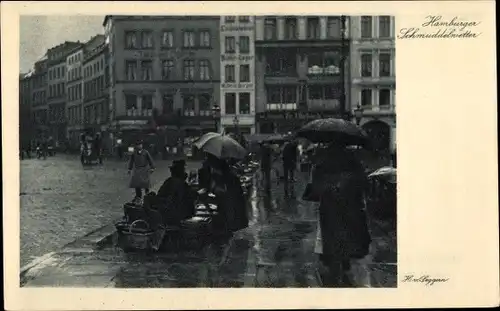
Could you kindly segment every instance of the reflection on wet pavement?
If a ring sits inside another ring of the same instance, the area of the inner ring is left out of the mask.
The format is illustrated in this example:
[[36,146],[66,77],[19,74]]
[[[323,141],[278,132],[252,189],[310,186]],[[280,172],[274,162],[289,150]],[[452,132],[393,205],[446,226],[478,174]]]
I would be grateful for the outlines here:
[[[257,186],[252,191],[248,205],[250,220],[249,228],[239,231],[232,236],[207,245],[196,247],[188,247],[156,253],[123,252],[120,248],[111,246],[86,252],[80,251],[78,255],[58,254],[46,268],[36,273],[28,272],[24,278],[26,286],[74,286],[136,288],[149,287],[314,287],[323,286],[317,271],[317,258],[314,252],[316,233],[317,207],[312,203],[300,201],[300,197],[305,188],[307,175],[297,175],[298,181],[290,186],[288,191],[284,191],[284,185],[274,183],[269,194]],[[396,278],[395,235],[388,240],[390,228],[385,228],[383,223],[371,231],[375,236],[371,254],[366,258],[353,264],[352,276],[357,286],[395,286]],[[379,250],[383,248],[385,253]]]

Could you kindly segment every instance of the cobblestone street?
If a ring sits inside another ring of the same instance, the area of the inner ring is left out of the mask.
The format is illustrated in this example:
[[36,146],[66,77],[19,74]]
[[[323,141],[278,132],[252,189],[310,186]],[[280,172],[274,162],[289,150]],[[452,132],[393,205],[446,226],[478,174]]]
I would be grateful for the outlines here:
[[[21,267],[35,258],[57,249],[74,240],[123,216],[123,204],[134,196],[133,189],[128,188],[127,162],[114,160],[106,161],[103,166],[95,166],[83,168],[77,155],[58,155],[44,160],[30,159],[21,161],[20,219],[21,229],[20,235]],[[152,175],[153,189],[157,189],[166,177],[170,175],[168,167],[171,162],[159,160],[155,162],[157,169]],[[188,167],[198,167],[198,163],[188,162]]]
[[[257,185],[251,195],[248,210],[251,221],[250,227],[237,233],[228,240],[197,249],[190,249],[152,253],[126,253],[111,243],[97,247],[91,243],[91,237],[82,239],[47,257],[43,263],[25,273],[20,280],[24,286],[139,287],[322,287],[322,277],[318,273],[317,256],[313,253],[316,233],[317,207],[313,204],[299,200],[307,182],[307,173],[300,173],[293,188],[285,196],[283,184],[274,180],[271,195],[267,197]],[[373,219],[370,223],[373,241],[370,254],[362,260],[353,263],[350,275],[356,287],[396,287],[396,243],[395,228]],[[106,203],[98,206],[82,199],[78,202],[80,209],[93,211],[69,213],[71,201],[68,196],[62,205],[66,218],[79,217],[86,221],[86,228],[79,231],[86,233],[121,216],[121,204],[131,196],[126,186],[127,180],[126,174],[120,174],[121,163],[107,163],[107,168],[94,168],[100,180],[87,180],[96,193],[102,184],[114,183],[119,194],[112,195],[112,189],[108,188],[99,195]],[[59,245],[77,236],[72,227],[77,221],[58,223],[57,218],[52,221],[69,235],[59,240]],[[52,239],[58,235],[56,231],[39,229],[37,234]],[[53,251],[56,246],[53,239],[50,246],[44,245],[43,249]],[[155,180],[164,175],[161,168],[155,174]],[[82,174],[90,173],[76,166],[74,170]],[[83,199],[84,194],[72,195]],[[57,212],[52,212],[51,217],[57,216]],[[112,210],[104,205],[113,205]],[[109,169],[115,173],[109,175]],[[110,232],[114,229],[111,223]]]

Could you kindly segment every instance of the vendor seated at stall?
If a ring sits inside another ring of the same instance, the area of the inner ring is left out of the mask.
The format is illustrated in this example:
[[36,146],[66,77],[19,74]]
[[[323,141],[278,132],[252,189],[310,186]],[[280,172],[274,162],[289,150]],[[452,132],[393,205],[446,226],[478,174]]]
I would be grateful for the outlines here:
[[190,188],[186,181],[185,162],[184,160],[175,160],[170,168],[171,175],[163,184],[159,189],[156,198],[166,203],[164,214],[165,221],[169,224],[176,224],[183,220],[194,216],[195,210],[195,206],[196,192]]

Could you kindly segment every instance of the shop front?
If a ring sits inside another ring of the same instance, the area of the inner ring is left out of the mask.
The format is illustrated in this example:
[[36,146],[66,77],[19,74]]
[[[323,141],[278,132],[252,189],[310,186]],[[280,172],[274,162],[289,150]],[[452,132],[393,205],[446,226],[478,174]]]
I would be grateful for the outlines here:
[[256,122],[259,133],[266,134],[285,134],[289,132],[293,132],[299,129],[308,122],[318,119],[327,118],[340,118],[339,112],[327,111],[318,112],[310,111],[268,111],[266,112],[258,113],[256,116]]

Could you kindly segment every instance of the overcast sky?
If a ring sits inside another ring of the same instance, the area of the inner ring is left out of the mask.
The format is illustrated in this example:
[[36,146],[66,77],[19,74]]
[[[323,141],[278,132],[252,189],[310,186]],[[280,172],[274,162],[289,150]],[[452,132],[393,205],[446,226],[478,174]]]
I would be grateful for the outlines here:
[[32,67],[35,61],[42,57],[48,49],[66,41],[79,41],[84,42],[89,40],[93,36],[97,34],[102,34],[104,31],[102,24],[105,16],[20,16],[20,72],[28,72]]

